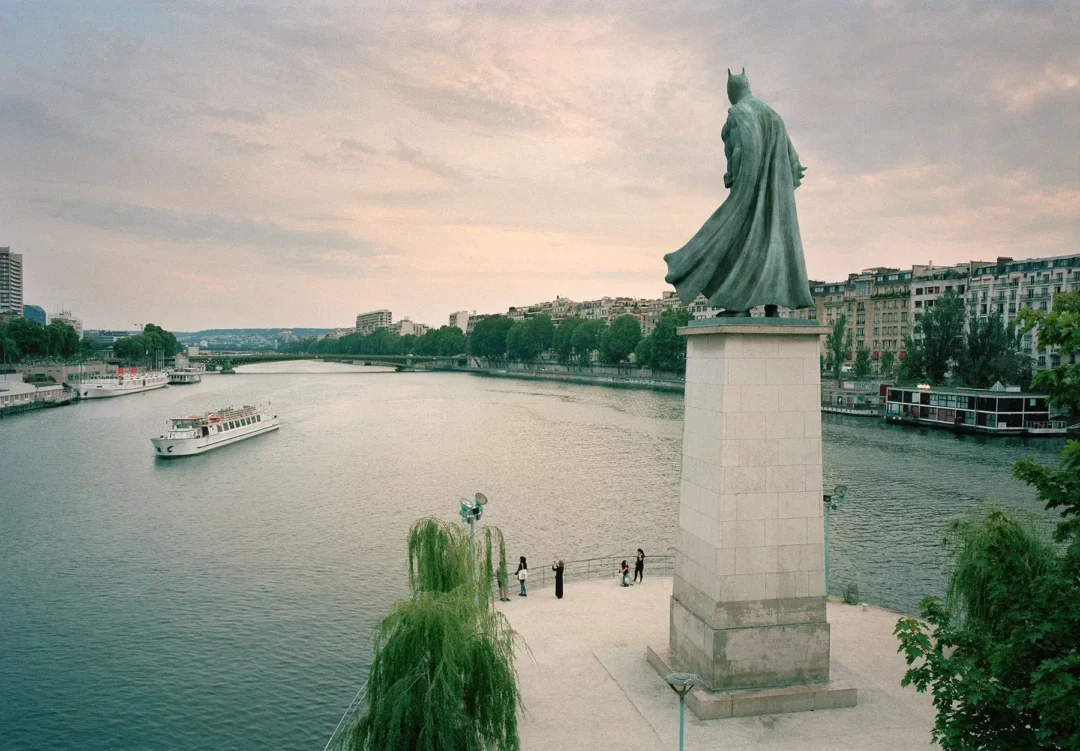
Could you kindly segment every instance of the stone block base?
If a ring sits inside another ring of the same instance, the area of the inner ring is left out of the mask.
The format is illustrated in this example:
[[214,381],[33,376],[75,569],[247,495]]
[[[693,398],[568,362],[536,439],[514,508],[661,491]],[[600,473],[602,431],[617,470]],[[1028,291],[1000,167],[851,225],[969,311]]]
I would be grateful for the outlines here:
[[[793,622],[737,628],[715,628],[673,597],[671,601],[669,650],[680,667],[698,674],[708,689],[714,691],[727,691],[774,688],[795,685],[826,683],[829,679],[830,627],[823,617],[817,622]],[[820,611],[824,612],[824,598],[817,598],[820,602]]]
[[[763,689],[754,689],[713,692],[703,688],[693,690],[686,696],[686,704],[697,718],[703,720],[762,715],[852,707],[857,705],[857,688],[835,681]],[[678,670],[672,666],[668,650],[649,646],[647,650],[647,659],[662,677]]]

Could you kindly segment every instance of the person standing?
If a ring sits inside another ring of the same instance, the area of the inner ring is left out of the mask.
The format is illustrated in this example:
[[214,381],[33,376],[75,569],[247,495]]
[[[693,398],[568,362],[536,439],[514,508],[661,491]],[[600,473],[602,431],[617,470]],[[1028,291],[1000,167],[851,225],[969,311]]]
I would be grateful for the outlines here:
[[553,563],[552,568],[555,574],[555,594],[558,599],[562,599],[563,595],[564,569],[564,564],[562,560],[559,560]]
[[505,565],[501,565],[497,573],[497,579],[500,598],[500,602],[509,602],[510,600],[508,593],[508,572],[506,569]]
[[638,547],[634,570],[634,575],[633,582],[643,581],[644,561],[645,556],[642,549]]
[[524,555],[519,558],[519,564],[517,572],[517,579],[518,577],[520,587],[519,596],[527,596],[526,585],[526,580],[528,576],[528,572],[526,558]]

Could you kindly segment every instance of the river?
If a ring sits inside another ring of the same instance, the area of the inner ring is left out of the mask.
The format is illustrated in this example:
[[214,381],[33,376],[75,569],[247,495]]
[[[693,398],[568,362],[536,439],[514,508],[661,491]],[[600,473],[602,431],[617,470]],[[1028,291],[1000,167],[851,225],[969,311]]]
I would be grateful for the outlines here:
[[[202,383],[20,415],[0,422],[0,738],[3,749],[320,749],[366,674],[373,625],[391,602],[405,594],[405,534],[413,520],[426,515],[455,519],[458,499],[481,489],[491,498],[484,521],[502,527],[511,559],[527,554],[533,566],[564,559],[667,550],[674,545],[683,396],[647,391],[479,377],[460,373],[404,373],[332,363],[297,362],[245,366],[237,376],[208,375]],[[832,521],[832,590],[857,583],[863,600],[911,613],[922,596],[942,592],[944,578],[940,536],[947,520],[997,501],[1049,521],[1031,490],[1010,478],[1010,465],[1025,455],[1055,463],[1062,440],[991,439],[885,425],[876,419],[824,416],[825,485],[847,484],[848,500]],[[171,461],[154,459],[149,441],[169,417],[268,399],[283,420],[282,430],[201,456]]]

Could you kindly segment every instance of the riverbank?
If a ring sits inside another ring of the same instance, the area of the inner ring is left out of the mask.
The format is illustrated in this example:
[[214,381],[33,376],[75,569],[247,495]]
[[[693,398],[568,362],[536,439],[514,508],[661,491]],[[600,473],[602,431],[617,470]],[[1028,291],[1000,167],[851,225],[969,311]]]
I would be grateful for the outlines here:
[[[519,727],[523,750],[565,748],[678,749],[678,697],[646,661],[646,645],[667,645],[672,578],[646,576],[645,582],[630,588],[619,587],[615,578],[567,583],[564,600],[556,599],[550,588],[533,588],[527,599],[516,597],[498,606],[528,646],[528,652],[520,651],[517,665],[526,712]],[[858,688],[858,705],[852,708],[703,721],[686,712],[686,749],[755,749],[816,751],[843,747],[863,750],[934,749],[929,736],[935,717],[930,696],[899,685],[907,666],[891,633],[899,616],[888,610],[845,605],[831,600],[827,614],[832,627],[832,678]]]
[[642,389],[682,393],[685,387],[682,378],[677,376],[659,376],[628,372],[612,372],[615,368],[605,368],[603,372],[596,369],[572,371],[563,366],[541,366],[534,369],[508,367],[504,368],[462,367],[431,367],[426,369],[450,372],[462,372],[489,377],[539,381],[552,381],[584,385],[601,385],[618,388]]

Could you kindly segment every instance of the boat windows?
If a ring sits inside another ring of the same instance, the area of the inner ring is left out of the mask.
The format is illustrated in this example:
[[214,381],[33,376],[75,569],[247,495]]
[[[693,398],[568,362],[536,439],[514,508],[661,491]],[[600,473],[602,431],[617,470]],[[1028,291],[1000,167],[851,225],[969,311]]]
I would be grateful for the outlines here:
[[256,416],[256,422],[261,422],[261,416]]

